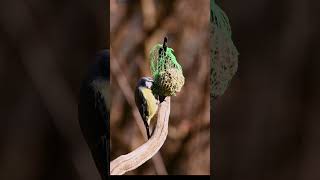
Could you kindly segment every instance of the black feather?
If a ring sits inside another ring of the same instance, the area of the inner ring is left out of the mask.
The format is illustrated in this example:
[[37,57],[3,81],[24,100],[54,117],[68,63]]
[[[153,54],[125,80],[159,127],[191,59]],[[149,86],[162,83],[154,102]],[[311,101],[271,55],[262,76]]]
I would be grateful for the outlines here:
[[80,100],[78,108],[79,123],[84,137],[91,151],[92,156],[103,180],[106,180],[108,175],[110,174],[110,154],[109,149],[110,145],[109,141],[110,137],[109,130],[109,111],[106,100],[108,101],[103,92],[98,88],[96,86],[97,83],[101,83],[104,85],[109,86],[109,71],[110,73],[109,64],[109,50],[105,50],[98,53],[95,61],[89,71],[88,77],[82,82],[80,92]]
[[149,111],[147,109],[147,102],[143,95],[143,94],[140,88],[138,86],[135,91],[135,100],[136,106],[137,106],[144,123],[146,130],[147,135],[149,140],[151,136],[149,130],[149,125],[147,121],[149,116]]

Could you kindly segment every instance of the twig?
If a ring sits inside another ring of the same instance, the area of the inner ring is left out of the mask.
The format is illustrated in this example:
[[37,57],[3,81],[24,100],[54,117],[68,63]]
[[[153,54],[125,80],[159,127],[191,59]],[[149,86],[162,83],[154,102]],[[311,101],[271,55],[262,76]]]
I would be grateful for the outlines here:
[[166,139],[168,132],[168,125],[170,110],[170,97],[168,97],[159,105],[159,109],[157,123],[155,131],[152,137],[145,143],[133,151],[125,155],[123,155],[117,158],[111,162],[110,167],[110,174],[113,175],[121,175],[138,167],[144,163],[157,153],[164,143]]

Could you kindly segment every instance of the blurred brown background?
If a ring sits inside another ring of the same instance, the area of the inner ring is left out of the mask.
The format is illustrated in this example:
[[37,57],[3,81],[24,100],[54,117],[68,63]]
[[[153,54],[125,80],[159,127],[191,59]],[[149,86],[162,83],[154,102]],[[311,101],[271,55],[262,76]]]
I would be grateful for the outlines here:
[[320,63],[319,46],[320,34],[320,2],[312,0],[284,0],[280,1],[264,0],[249,0],[243,1],[221,0],[217,2],[227,14],[230,20],[233,32],[233,40],[240,53],[239,60],[239,69],[230,87],[224,95],[218,99],[213,134],[214,150],[213,159],[214,179],[219,180],[312,180],[320,179],[320,145],[319,141],[320,135]]
[[109,20],[108,3],[103,0],[16,0],[0,0],[0,115],[0,180],[41,180],[45,179],[52,180],[60,179],[73,180],[96,180],[100,178],[94,164],[89,151],[80,132],[77,115],[77,107],[80,84],[86,73],[89,64],[93,59],[96,51],[109,45],[108,33]]
[[149,50],[157,43],[162,43],[164,36],[168,36],[168,45],[174,49],[178,61],[182,66],[186,80],[181,92],[171,99],[171,109],[168,138],[160,151],[162,157],[154,161],[150,160],[135,170],[126,174],[158,174],[157,166],[161,166],[163,160],[167,174],[210,174],[210,124],[209,77],[209,36],[208,32],[209,18],[209,0],[201,0],[197,1],[191,0],[142,0],[138,1],[120,0],[110,0],[111,22],[110,26],[111,34],[111,69],[116,69],[118,65],[121,70],[111,76],[112,87],[111,132],[111,161],[119,156],[130,152],[145,142],[134,118],[132,106],[133,94],[138,79],[143,76],[151,76],[149,65]]

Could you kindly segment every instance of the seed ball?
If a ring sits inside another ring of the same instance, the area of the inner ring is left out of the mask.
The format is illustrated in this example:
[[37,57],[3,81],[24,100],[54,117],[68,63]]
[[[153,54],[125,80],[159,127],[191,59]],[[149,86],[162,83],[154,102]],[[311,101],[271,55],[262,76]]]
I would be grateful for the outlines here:
[[184,85],[185,79],[181,70],[174,68],[169,68],[164,71],[160,72],[155,78],[154,86],[153,90],[155,94],[163,96],[169,96],[176,95],[176,93],[181,91],[182,86]]

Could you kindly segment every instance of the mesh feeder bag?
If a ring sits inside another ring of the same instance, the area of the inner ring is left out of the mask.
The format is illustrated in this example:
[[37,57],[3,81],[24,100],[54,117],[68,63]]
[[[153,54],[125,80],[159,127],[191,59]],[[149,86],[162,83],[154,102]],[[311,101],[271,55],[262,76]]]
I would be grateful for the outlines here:
[[173,53],[173,49],[166,46],[166,38],[164,45],[160,44],[156,44],[150,51],[150,59],[151,71],[154,81],[154,86],[152,86],[153,94],[161,96],[169,96],[176,95],[177,92],[179,92],[184,84],[185,80],[182,69],[181,65],[177,62],[176,58]]
[[238,56],[239,54],[231,38],[231,29],[228,18],[222,9],[216,4],[211,0],[211,4],[210,8],[211,8],[210,26],[211,34],[210,32],[211,52],[211,95],[213,99],[219,96],[223,95],[229,84],[236,72],[238,67]]

